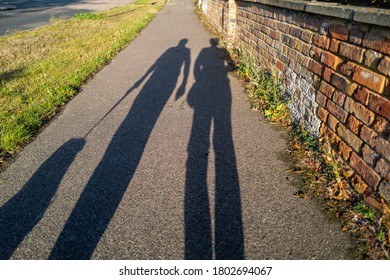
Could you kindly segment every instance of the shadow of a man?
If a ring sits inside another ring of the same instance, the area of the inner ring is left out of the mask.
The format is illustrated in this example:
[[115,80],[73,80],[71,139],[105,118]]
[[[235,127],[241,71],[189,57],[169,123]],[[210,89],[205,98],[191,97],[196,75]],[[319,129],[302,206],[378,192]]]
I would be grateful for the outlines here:
[[[212,38],[210,47],[203,49],[196,60],[194,72],[196,82],[189,92],[187,100],[189,105],[194,108],[194,114],[191,134],[188,146],[188,157],[186,165],[185,206],[185,259],[213,259],[213,246],[216,259],[244,259],[244,243],[241,212],[240,192],[234,147],[232,136],[231,115],[231,91],[227,73],[230,69],[224,65],[224,61],[221,57],[222,53],[216,46],[216,41]],[[210,145],[210,135],[212,124],[214,129],[212,133],[212,138],[215,155],[215,214],[214,233],[213,235],[209,195],[207,183],[207,170]]]

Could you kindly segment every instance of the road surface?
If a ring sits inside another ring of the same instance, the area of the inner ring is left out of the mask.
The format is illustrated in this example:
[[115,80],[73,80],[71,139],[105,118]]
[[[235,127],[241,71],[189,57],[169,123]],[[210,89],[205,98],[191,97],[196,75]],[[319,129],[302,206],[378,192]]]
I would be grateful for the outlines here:
[[75,13],[80,13],[100,11],[127,4],[136,1],[134,0],[7,0],[0,2],[0,36],[11,34],[15,31],[32,29],[49,23],[52,17],[62,17],[71,18]]

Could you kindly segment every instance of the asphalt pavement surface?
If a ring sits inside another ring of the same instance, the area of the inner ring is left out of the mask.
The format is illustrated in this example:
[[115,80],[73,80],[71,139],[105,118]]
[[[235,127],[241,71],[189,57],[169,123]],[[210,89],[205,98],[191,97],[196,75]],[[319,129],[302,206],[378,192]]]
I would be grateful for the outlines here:
[[96,12],[127,4],[136,1],[134,0],[8,0],[0,2],[0,36],[9,35],[16,31],[33,29],[50,23],[51,18],[69,18],[78,13]]
[[337,222],[331,220],[315,202],[294,196],[301,181],[295,174],[285,172],[291,167],[287,149],[287,134],[284,129],[261,121],[259,113],[251,110],[241,82],[224,59],[225,53],[217,48],[212,36],[202,25],[194,12],[193,0],[170,0],[141,34],[108,65],[89,81],[58,117],[35,138],[0,175],[0,259],[348,259],[356,257],[353,243]]

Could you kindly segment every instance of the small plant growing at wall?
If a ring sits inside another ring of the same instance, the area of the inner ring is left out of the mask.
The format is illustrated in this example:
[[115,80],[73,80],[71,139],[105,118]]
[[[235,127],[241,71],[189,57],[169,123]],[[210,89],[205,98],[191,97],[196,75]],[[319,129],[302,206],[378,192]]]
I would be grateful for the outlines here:
[[389,246],[390,240],[385,226],[378,222],[372,209],[367,206],[356,193],[348,182],[349,172],[347,166],[342,165],[334,156],[329,145],[325,139],[317,137],[300,127],[291,124],[288,106],[289,101],[283,93],[277,78],[268,71],[259,69],[258,64],[253,57],[241,48],[229,50],[229,55],[236,67],[237,72],[246,82],[246,87],[253,109],[262,111],[267,119],[273,122],[288,124],[291,128],[292,135],[290,145],[290,153],[295,162],[294,166],[291,170],[300,174],[304,182],[301,190],[293,195],[302,198],[306,198],[311,195],[324,198],[325,207],[336,214],[344,224],[343,229],[351,232],[357,236],[361,236],[364,240],[368,240],[369,246],[372,250],[367,258],[389,258],[390,253]]
[[255,61],[251,56],[244,52],[242,48],[233,50],[233,58],[235,61],[238,74],[248,82],[246,88],[249,96],[251,100],[252,108],[256,110],[261,110],[267,119],[276,122],[281,122],[285,123],[289,122],[288,98],[283,93],[276,76],[266,70],[260,70]]

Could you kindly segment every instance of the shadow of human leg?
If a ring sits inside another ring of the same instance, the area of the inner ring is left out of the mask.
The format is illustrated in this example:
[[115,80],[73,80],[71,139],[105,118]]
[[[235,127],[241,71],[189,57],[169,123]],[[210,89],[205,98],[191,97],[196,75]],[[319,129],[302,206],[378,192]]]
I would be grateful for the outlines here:
[[0,259],[7,259],[11,257],[14,251],[27,235],[42,218],[45,212],[52,202],[63,177],[77,155],[82,149],[85,143],[85,139],[71,139],[65,143],[52,154],[38,169],[18,193],[0,208]]
[[191,134],[188,147],[188,157],[186,166],[185,203],[185,259],[212,259],[212,244],[211,221],[209,199],[207,184],[207,176],[208,156],[210,144],[209,138],[211,122],[211,116],[203,114],[197,110],[194,115],[194,117]]
[[[226,108],[217,111],[214,120],[213,144],[215,152],[216,178],[215,203],[215,249],[216,259],[244,259],[244,241],[242,219],[241,199],[239,181],[231,127],[230,105],[226,104]],[[230,94],[229,90],[224,93]]]

